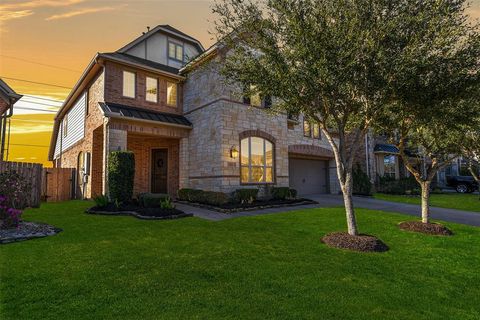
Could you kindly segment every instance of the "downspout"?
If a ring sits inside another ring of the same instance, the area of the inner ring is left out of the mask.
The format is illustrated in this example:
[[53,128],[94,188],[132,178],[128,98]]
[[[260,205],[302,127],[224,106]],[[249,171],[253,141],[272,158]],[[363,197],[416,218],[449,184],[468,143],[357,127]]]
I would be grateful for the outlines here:
[[2,161],[4,160],[5,148],[6,130],[7,124],[7,118],[8,118],[12,117],[13,113],[13,103],[10,103],[10,108],[8,114],[6,114],[2,115],[2,119],[0,124],[1,128],[1,136],[0,157],[0,161]]

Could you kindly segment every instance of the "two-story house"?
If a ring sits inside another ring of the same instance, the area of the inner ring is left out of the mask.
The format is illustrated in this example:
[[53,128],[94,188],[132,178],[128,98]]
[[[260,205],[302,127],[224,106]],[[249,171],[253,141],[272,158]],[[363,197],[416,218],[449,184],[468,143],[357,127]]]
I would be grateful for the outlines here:
[[88,198],[108,192],[107,173],[106,169],[109,152],[117,150],[129,150],[135,153],[134,193],[146,192],[175,194],[179,188],[200,188],[206,190],[229,192],[245,187],[273,185],[294,187],[301,194],[326,193],[339,193],[332,150],[316,124],[301,119],[293,120],[284,115],[270,115],[262,109],[270,107],[271,99],[262,99],[258,96],[243,97],[239,88],[225,85],[218,71],[223,59],[222,53],[217,44],[205,51],[200,42],[176,29],[166,25],[160,25],[113,53],[99,53],[93,58],[56,116],[49,157],[57,167],[77,168],[77,196]]

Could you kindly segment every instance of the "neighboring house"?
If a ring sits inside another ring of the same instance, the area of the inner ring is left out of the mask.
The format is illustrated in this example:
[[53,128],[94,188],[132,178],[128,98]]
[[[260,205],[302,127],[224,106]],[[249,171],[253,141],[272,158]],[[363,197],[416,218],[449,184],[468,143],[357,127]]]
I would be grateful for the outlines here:
[[117,150],[129,150],[135,153],[134,193],[146,192],[175,194],[179,188],[196,188],[226,192],[245,187],[290,186],[298,190],[300,194],[339,193],[335,164],[330,146],[316,125],[305,121],[288,119],[287,115],[270,115],[262,109],[270,107],[271,98],[242,97],[242,90],[233,86],[226,86],[218,72],[223,58],[217,44],[205,51],[200,42],[176,29],[162,24],[115,52],[97,54],[86,69],[56,116],[49,157],[57,167],[77,168],[77,197],[88,197],[108,193],[107,168],[109,152]]
[[6,152],[5,144],[7,139],[7,124],[8,118],[13,115],[13,105],[23,96],[18,94],[11,88],[0,78],[0,161],[3,161],[5,156]]

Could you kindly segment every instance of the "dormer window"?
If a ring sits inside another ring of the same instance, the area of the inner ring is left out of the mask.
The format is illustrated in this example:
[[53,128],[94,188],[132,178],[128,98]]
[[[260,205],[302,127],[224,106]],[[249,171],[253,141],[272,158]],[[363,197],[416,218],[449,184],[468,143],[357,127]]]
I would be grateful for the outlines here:
[[168,47],[168,55],[169,59],[171,59],[183,62],[184,60],[184,52],[183,45],[174,42],[170,42],[169,40]]

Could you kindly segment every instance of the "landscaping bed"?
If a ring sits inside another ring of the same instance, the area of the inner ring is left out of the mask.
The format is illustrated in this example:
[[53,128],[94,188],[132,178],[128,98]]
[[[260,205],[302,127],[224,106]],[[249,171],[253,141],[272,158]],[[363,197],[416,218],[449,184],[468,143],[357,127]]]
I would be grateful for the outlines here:
[[357,236],[353,236],[345,232],[334,232],[326,235],[322,238],[322,242],[331,247],[350,250],[364,252],[384,252],[389,250],[388,246],[379,239],[374,236],[363,234]]
[[448,228],[441,224],[435,223],[423,223],[419,221],[406,221],[408,222],[403,222],[399,224],[399,228],[403,230],[418,232],[431,235],[449,236],[453,235],[452,231],[448,229]]
[[132,204],[124,205],[117,207],[112,204],[108,204],[107,206],[103,207],[96,206],[89,209],[86,212],[90,214],[107,215],[130,215],[135,217],[139,219],[154,220],[171,219],[175,219],[194,216],[191,214],[185,213],[182,211],[175,208],[148,208],[142,207],[138,205]]
[[23,222],[19,222],[17,227],[6,229],[0,229],[0,244],[4,244],[21,241],[37,238],[41,238],[55,235],[62,231],[62,229],[53,226],[45,223],[29,222],[25,222],[21,221]]
[[221,205],[216,206],[195,202],[186,201],[182,200],[177,200],[177,202],[193,206],[207,209],[223,213],[233,213],[243,211],[251,211],[272,208],[285,207],[305,205],[312,204],[318,204],[318,202],[308,199],[300,198],[302,199],[280,200],[258,200],[251,203],[228,203]]

